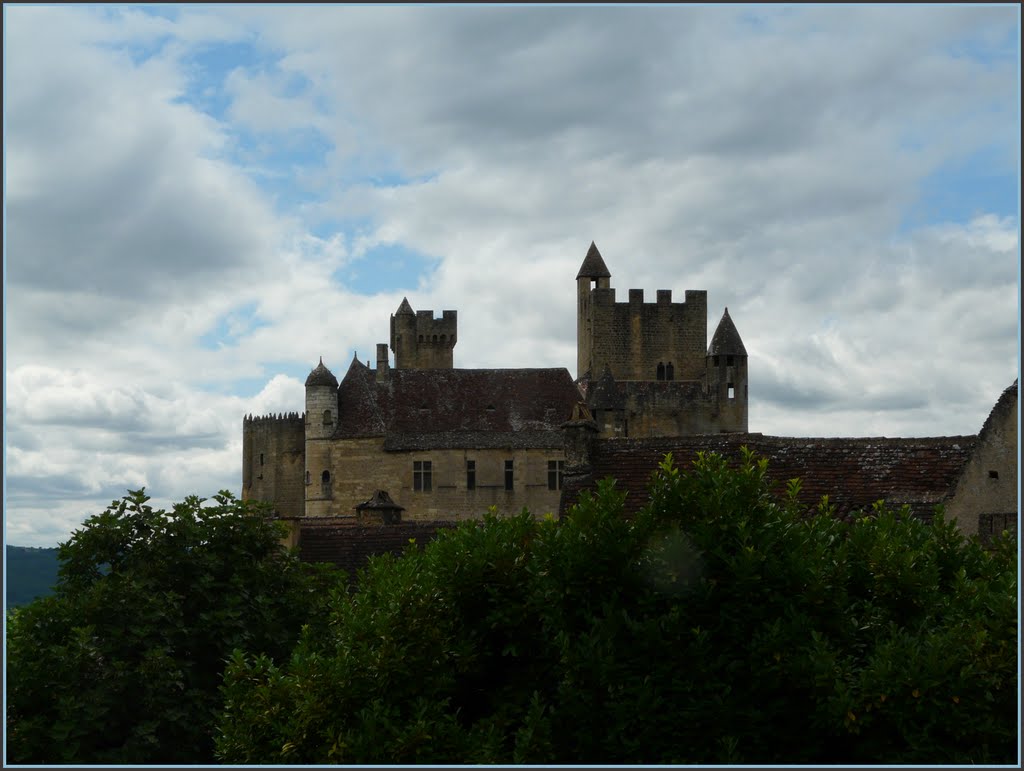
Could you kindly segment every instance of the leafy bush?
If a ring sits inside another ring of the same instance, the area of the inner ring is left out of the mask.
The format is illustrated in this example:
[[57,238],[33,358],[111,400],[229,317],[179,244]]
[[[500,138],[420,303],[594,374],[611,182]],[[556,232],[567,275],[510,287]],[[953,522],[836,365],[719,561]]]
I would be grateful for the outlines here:
[[492,516],[445,533],[421,550],[371,560],[354,595],[334,594],[324,630],[307,630],[287,663],[236,651],[226,673],[218,755],[229,763],[783,763],[1010,763],[1016,758],[1017,584],[1015,549],[1006,541],[989,553],[938,516],[931,526],[880,506],[849,524],[834,519],[825,500],[817,516],[802,518],[796,503],[797,480],[781,502],[769,495],[764,462],[747,453],[739,469],[708,453],[682,474],[667,457],[652,482],[650,503],[631,521],[622,516],[624,495],[608,480],[581,499],[562,523]]
[[326,593],[317,588],[334,582],[324,570],[311,570],[281,548],[282,526],[266,519],[266,508],[233,499],[226,491],[214,497],[216,505],[203,506],[204,498],[190,497],[169,512],[153,509],[140,489],[85,522],[59,550],[60,568],[56,593],[10,613],[7,628],[7,759],[17,763],[186,764],[212,761],[214,719],[221,705],[219,689],[225,661],[236,647],[280,659],[289,654],[302,626]]

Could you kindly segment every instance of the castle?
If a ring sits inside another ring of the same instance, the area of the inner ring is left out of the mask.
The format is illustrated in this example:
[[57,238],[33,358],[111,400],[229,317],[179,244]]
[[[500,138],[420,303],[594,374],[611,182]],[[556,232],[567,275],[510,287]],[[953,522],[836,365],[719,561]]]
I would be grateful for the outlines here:
[[246,416],[243,422],[243,497],[271,501],[279,515],[287,518],[356,516],[356,506],[381,489],[389,491],[412,520],[474,517],[494,506],[500,512],[517,512],[526,507],[539,516],[559,510],[566,463],[566,426],[580,403],[584,403],[600,437],[644,438],[748,431],[747,351],[726,308],[708,344],[706,291],[687,290],[684,302],[673,302],[671,290],[657,290],[655,302],[645,302],[643,289],[629,289],[628,302],[617,302],[609,270],[593,242],[577,274],[577,380],[565,369],[456,369],[452,352],[458,340],[457,311],[445,310],[439,319],[429,310],[414,311],[406,298],[390,318],[390,344],[377,344],[375,370],[354,357],[340,382],[321,360],[306,379],[305,412],[263,417]]
[[793,476],[804,480],[799,502],[811,511],[827,493],[838,517],[867,510],[879,499],[928,520],[940,503],[965,533],[986,539],[1017,526],[1017,382],[1003,392],[978,435],[928,438],[803,438],[766,436],[748,432],[748,355],[726,307],[708,343],[706,291],[687,290],[683,302],[673,302],[670,290],[657,290],[655,303],[644,302],[643,290],[629,289],[628,302],[617,302],[609,270],[593,242],[577,274],[577,378],[564,369],[456,369],[453,354],[458,336],[456,311],[415,311],[405,298],[390,319],[390,344],[378,343],[374,370],[354,357],[341,381],[320,360],[305,382],[305,412],[243,419],[243,498],[271,501],[277,517],[291,524],[289,544],[299,546],[304,559],[334,562],[352,571],[374,553],[401,551],[411,538],[421,543],[460,520],[479,517],[491,507],[502,513],[564,514],[580,493],[611,475],[627,493],[627,511],[636,511],[646,498],[647,479],[667,452],[682,467],[700,451],[715,451],[735,461],[745,446],[767,459],[770,479],[779,492]]

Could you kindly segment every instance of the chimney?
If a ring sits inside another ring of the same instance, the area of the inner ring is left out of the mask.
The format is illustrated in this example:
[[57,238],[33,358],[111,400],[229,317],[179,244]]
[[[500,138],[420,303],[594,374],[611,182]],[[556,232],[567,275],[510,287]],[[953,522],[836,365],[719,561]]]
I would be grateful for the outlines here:
[[380,383],[387,382],[389,377],[388,346],[386,343],[379,343],[377,347],[376,382]]

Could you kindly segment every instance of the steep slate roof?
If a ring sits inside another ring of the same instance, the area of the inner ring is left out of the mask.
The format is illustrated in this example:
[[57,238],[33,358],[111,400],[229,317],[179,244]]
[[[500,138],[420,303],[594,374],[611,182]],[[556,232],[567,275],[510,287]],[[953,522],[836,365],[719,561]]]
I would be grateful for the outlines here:
[[321,358],[318,365],[309,374],[305,382],[305,386],[330,386],[334,388],[338,388],[338,381],[331,371],[324,365]]
[[354,360],[339,387],[339,418],[334,436],[340,438],[385,436],[384,450],[405,450],[459,448],[560,448],[564,445],[560,425],[568,419],[580,395],[567,369],[468,369],[390,370],[386,381],[377,383],[375,371]]
[[620,388],[614,378],[608,365],[606,364],[602,375],[589,391],[588,395],[588,404],[595,409],[624,409],[625,401]]
[[395,315],[407,314],[408,315],[415,315],[415,314],[408,300],[404,297],[397,310]]
[[596,278],[599,277],[606,277],[610,278],[611,275],[603,260],[603,259],[593,240],[576,277],[578,279],[582,277]]
[[713,336],[706,355],[739,355],[746,356],[747,353],[739,334],[726,308]]
[[727,434],[658,439],[612,439],[596,441],[592,461],[592,473],[585,477],[566,477],[561,506],[563,514],[583,489],[592,489],[597,481],[611,476],[617,480],[619,489],[627,489],[626,512],[633,515],[648,501],[647,483],[666,453],[671,452],[678,468],[690,467],[698,451],[716,451],[735,464],[744,445],[768,461],[768,476],[776,493],[784,492],[787,480],[798,476],[803,481],[799,501],[811,510],[826,493],[841,518],[859,510],[868,510],[875,501],[883,499],[893,506],[908,504],[915,515],[929,519],[936,505],[950,496],[978,438],[974,436],[925,438],[797,438],[765,436],[758,434]]

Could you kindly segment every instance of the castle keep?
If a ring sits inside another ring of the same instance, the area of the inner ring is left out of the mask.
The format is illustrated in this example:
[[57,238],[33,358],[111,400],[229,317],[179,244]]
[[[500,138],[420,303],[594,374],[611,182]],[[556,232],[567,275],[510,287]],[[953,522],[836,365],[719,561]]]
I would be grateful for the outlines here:
[[415,311],[405,298],[390,319],[390,344],[377,344],[375,370],[354,358],[340,382],[321,360],[306,378],[305,412],[243,420],[243,497],[271,501],[281,517],[356,518],[356,508],[378,490],[387,490],[413,520],[475,518],[492,506],[507,514],[527,507],[537,516],[559,510],[571,417],[583,402],[599,437],[659,437],[747,431],[747,353],[726,308],[709,346],[707,338],[707,293],[687,290],[684,302],[673,302],[670,290],[657,290],[655,303],[644,302],[643,290],[630,289],[628,302],[617,302],[610,272],[593,242],[577,274],[577,380],[565,369],[455,369],[453,353],[458,337],[456,311]]
[[305,412],[243,419],[243,498],[271,501],[278,517],[291,521],[290,544],[299,546],[303,560],[334,562],[353,572],[373,554],[402,551],[411,538],[422,544],[439,531],[494,507],[500,513],[564,514],[581,493],[611,475],[627,493],[626,509],[633,513],[645,502],[647,481],[664,454],[671,452],[678,466],[687,466],[698,452],[714,451],[735,463],[745,446],[768,460],[771,481],[779,492],[793,476],[804,480],[799,500],[810,512],[827,493],[839,517],[867,510],[879,499],[928,520],[939,503],[966,534],[986,539],[1017,528],[1017,382],[1003,393],[979,435],[917,439],[772,437],[748,433],[748,356],[727,308],[707,342],[707,292],[686,290],[683,302],[673,302],[670,290],[657,290],[654,303],[645,302],[643,290],[629,289],[627,302],[617,302],[609,269],[593,243],[577,274],[577,379],[566,369],[456,369],[453,356],[458,334],[456,311],[415,311],[405,298],[390,319],[390,342],[377,344],[375,369],[354,357],[340,382],[321,360],[305,380]]

